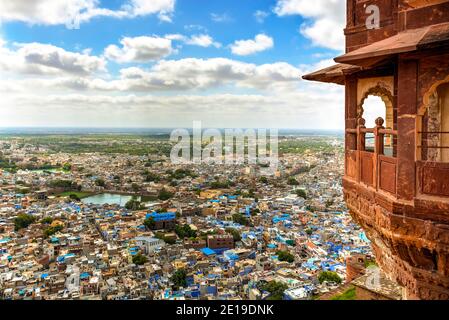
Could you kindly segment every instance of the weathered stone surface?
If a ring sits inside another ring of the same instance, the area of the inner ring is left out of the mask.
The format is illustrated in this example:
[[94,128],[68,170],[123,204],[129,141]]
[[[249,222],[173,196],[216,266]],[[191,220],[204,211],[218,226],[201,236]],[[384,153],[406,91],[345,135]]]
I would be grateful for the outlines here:
[[[343,183],[346,202],[352,216],[365,230],[372,243],[377,260],[383,271],[393,280],[405,287],[406,297],[410,299],[449,299],[449,160],[449,155],[443,144],[449,140],[441,138],[448,118],[442,111],[448,109],[447,102],[449,77],[449,1],[435,0],[372,0],[369,4],[377,5],[381,13],[380,29],[367,29],[366,24],[366,1],[347,0],[346,54],[335,59],[362,68],[346,75],[346,104],[345,109],[346,131],[346,159],[345,177]],[[380,120],[375,128],[365,128],[363,117],[363,101],[369,95],[385,96],[386,109],[390,111],[386,122],[393,122],[388,133],[393,136],[392,155],[386,156],[383,149],[384,129]],[[368,132],[375,135],[375,151],[365,149],[365,136]]]
[[351,214],[356,221],[367,231],[367,235],[373,242],[373,249],[378,262],[386,273],[394,280],[406,287],[408,297],[414,299],[447,299],[449,291],[448,263],[449,243],[448,225],[434,223],[430,220],[418,219],[411,217],[394,215],[390,210],[385,208],[385,203],[390,208],[394,206],[404,206],[397,200],[383,198],[384,202],[376,200],[364,186],[345,179],[345,198]]

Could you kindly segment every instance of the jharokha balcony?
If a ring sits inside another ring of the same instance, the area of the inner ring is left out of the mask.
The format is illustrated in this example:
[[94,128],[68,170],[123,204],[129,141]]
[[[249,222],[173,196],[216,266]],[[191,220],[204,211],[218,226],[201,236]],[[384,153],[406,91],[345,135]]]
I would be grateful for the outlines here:
[[[345,111],[345,174],[343,180],[345,199],[352,216],[366,231],[379,264],[387,275],[404,287],[405,299],[449,299],[449,1],[433,0],[426,1],[386,0],[369,1],[380,8],[380,29],[370,29],[366,27],[366,1],[347,0],[346,53],[335,59],[338,64],[302,77],[305,79],[344,85],[346,94]],[[367,101],[375,96],[382,105],[375,110],[380,116],[368,121],[371,115]]]

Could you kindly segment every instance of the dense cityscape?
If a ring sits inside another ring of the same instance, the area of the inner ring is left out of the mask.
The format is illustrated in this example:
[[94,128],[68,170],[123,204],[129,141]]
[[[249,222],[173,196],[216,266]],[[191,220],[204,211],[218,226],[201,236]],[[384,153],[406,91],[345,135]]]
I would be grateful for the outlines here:
[[[1,137],[0,185],[0,299],[100,299],[115,300],[126,299],[185,300],[194,299],[306,300],[317,299],[333,292],[348,280],[346,264],[350,257],[356,255],[366,257],[365,266],[372,263],[369,241],[359,226],[352,221],[344,203],[341,182],[344,165],[343,140],[341,136],[281,136],[279,143],[279,167],[273,176],[263,176],[263,164],[223,166],[191,165],[173,165],[167,156],[172,144],[165,136],[103,135],[20,135],[6,134]],[[352,286],[343,295],[354,295]]]
[[[74,310],[86,314],[85,304],[102,313],[135,315],[139,304],[144,314],[158,310],[182,318],[223,318],[304,316],[308,305],[313,317],[328,312],[331,317],[355,314],[353,308],[316,308],[323,300],[449,300],[449,0],[228,0],[224,1],[192,0],[0,0],[0,304],[11,306],[15,315],[27,310],[37,315],[36,308],[16,308],[24,300],[44,307],[46,316],[56,312],[40,301],[54,301],[52,305],[83,304],[82,308],[65,307],[62,314]],[[387,310],[357,303],[364,315]],[[414,311],[410,304],[405,308],[396,308],[403,316]],[[121,307],[127,301],[133,301],[133,308]]]

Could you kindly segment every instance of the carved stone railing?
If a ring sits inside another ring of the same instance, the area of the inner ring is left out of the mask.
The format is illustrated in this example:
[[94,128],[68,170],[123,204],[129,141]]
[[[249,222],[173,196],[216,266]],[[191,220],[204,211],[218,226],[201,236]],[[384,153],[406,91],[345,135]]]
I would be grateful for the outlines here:
[[424,161],[418,161],[417,164],[418,188],[418,195],[422,194],[426,195],[442,197],[449,197],[449,163],[436,162]]
[[[417,196],[420,197],[422,195],[449,198],[449,150],[449,145],[444,143],[449,139],[445,138],[449,135],[449,131],[418,131],[418,141],[421,141],[421,144],[417,146],[417,157],[418,159],[416,163],[417,183]],[[447,199],[439,199],[443,201],[447,201]]]
[[[355,136],[356,146],[355,150],[347,146],[345,157],[345,178],[350,179],[370,187],[387,192],[394,195],[396,194],[397,182],[397,160],[394,145],[395,137],[397,137],[397,130],[385,129],[383,126],[384,121],[381,117],[376,119],[376,126],[373,128],[366,128],[364,119],[360,118],[356,129],[347,129],[345,134]],[[388,140],[392,149],[391,156],[386,156],[385,137],[387,134],[394,138]],[[371,151],[367,146],[366,142],[367,138],[367,134],[372,134],[374,139],[374,147]]]

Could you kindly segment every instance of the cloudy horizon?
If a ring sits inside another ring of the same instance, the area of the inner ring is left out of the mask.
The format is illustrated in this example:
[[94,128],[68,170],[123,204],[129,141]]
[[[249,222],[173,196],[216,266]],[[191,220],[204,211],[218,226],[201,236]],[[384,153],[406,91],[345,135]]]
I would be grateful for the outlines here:
[[217,128],[237,128],[342,129],[344,125],[344,92],[341,86],[303,81],[300,75],[333,64],[332,58],[344,51],[343,29],[345,14],[345,1],[341,0],[239,0],[220,1],[190,0],[118,0],[110,1],[88,0],[37,0],[31,3],[24,0],[0,0],[0,92],[1,96],[0,127],[75,127],[162,128],[190,127],[194,121],[201,121],[204,127]]

